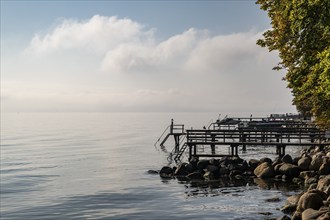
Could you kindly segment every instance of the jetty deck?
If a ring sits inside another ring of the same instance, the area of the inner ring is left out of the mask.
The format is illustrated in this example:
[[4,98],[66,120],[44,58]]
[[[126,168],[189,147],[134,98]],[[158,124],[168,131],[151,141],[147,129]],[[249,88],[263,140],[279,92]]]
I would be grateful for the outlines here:
[[[175,125],[172,119],[170,127],[170,131],[160,144],[162,147],[169,137],[173,136],[175,145],[170,155],[176,162],[180,160],[182,155],[188,150],[189,160],[193,157],[213,157],[238,156],[240,146],[243,151],[247,151],[250,146],[264,146],[275,147],[277,155],[284,155],[287,146],[314,146],[323,147],[330,144],[326,132],[321,130],[309,120],[302,119],[295,115],[291,117],[287,116],[275,116],[271,115],[271,117],[263,118],[255,118],[251,117],[245,118],[226,118],[222,120],[218,120],[214,123],[211,123],[208,128],[198,129],[184,129],[184,125]],[[216,152],[216,146],[226,146],[230,149],[228,154],[220,154]],[[210,148],[209,153],[201,152],[198,148],[206,148]]]

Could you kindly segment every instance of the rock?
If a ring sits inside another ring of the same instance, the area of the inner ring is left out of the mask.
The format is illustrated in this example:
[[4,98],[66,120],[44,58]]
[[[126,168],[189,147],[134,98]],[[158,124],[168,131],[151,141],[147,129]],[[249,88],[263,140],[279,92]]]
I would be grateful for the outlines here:
[[274,166],[274,170],[275,174],[281,174],[279,170],[280,168],[284,163],[279,163],[281,164],[278,164]]
[[329,186],[322,192],[324,192],[328,195],[330,195],[330,186]]
[[294,159],[293,157],[292,164],[297,165],[298,165],[298,161],[302,158],[300,157],[295,157]]
[[320,216],[326,212],[322,211],[324,212],[318,210],[314,210],[314,209],[309,208],[305,210],[302,213],[302,220],[315,220]]
[[316,172],[314,171],[301,171],[299,177],[303,179],[304,179],[316,176]]
[[299,193],[301,194],[293,195],[287,198],[287,204],[289,204],[297,206],[298,204],[298,202],[300,198],[303,194],[304,193]]
[[195,170],[197,168],[198,158],[194,157],[192,157],[189,162],[194,168]]
[[281,160],[283,163],[287,163],[292,164],[293,160],[291,156],[288,154],[284,155],[281,159]]
[[301,157],[303,158],[299,159],[298,163],[298,167],[302,170],[308,170],[309,167],[311,162],[311,158],[309,157]]
[[148,170],[147,173],[150,174],[159,174],[159,171],[153,170]]
[[292,217],[291,220],[301,220],[301,212],[297,211],[295,212],[294,213]]
[[219,167],[214,165],[209,165],[207,168],[208,171],[213,172],[213,173],[218,171],[219,169]]
[[310,185],[307,191],[310,191],[317,188],[317,183],[314,183],[310,184]]
[[185,165],[185,170],[189,173],[195,172],[193,171],[195,170],[193,164],[189,163]]
[[279,202],[280,200],[280,198],[278,197],[273,197],[275,198],[271,198],[264,200],[267,202]]
[[327,189],[330,185],[330,175],[328,175],[324,177],[319,180],[317,185],[317,189],[321,191],[323,191],[327,190]]
[[316,210],[320,208],[323,204],[323,200],[321,196],[317,193],[313,192],[305,192],[300,198],[298,202],[297,208],[298,209],[296,210],[301,212],[309,208],[315,209]]
[[280,173],[285,175],[289,177],[298,177],[300,173],[300,168],[297,166],[292,164],[286,163],[284,163],[279,169],[279,171]]
[[264,162],[258,166],[254,171],[254,173],[257,177],[262,178],[271,178],[275,176],[274,170],[273,169],[269,162]]
[[255,171],[254,170],[260,163],[260,161],[255,159],[250,159],[248,163],[251,169],[251,171]]
[[326,159],[326,161],[325,159],[319,169],[320,176],[321,175],[326,175],[330,174],[330,160]]
[[174,175],[177,176],[183,177],[188,175],[189,173],[187,169],[186,168],[187,163],[184,163],[180,164],[176,170],[175,169]]
[[195,171],[197,172],[195,172],[188,174],[187,178],[191,180],[204,180],[204,178],[202,174],[202,173]]
[[206,171],[204,175],[202,176],[207,180],[214,180],[215,178],[214,173],[210,171]]
[[220,167],[219,172],[220,175],[228,175],[230,173],[229,169],[228,169],[225,167]]
[[211,165],[218,166],[220,165],[220,163],[219,159],[215,159],[213,158],[209,160],[209,164]]
[[303,180],[299,179],[301,178],[294,177],[292,180],[292,182],[296,184],[301,185]]
[[309,169],[312,170],[318,171],[320,168],[323,162],[322,156],[319,155],[321,154],[317,154],[313,156],[312,159],[312,160],[310,164]]
[[236,170],[238,170],[242,172],[246,171],[245,170],[244,166],[240,164],[230,164],[226,167],[231,171]]
[[241,158],[237,156],[236,156],[232,158],[233,163],[240,164],[242,164],[244,160]]
[[170,178],[172,177],[174,172],[172,168],[167,166],[166,166],[162,167],[162,168],[159,173],[161,177],[166,178]]
[[301,194],[293,195],[287,198],[286,204],[281,208],[281,211],[284,213],[290,214],[294,212],[294,210],[295,212],[298,204],[298,202],[302,194],[301,192]]
[[244,180],[244,177],[241,175],[236,175],[234,176],[233,177],[233,178],[240,181]]
[[330,212],[329,211],[325,213],[318,217],[317,220],[330,220]]
[[291,218],[286,215],[283,216],[276,219],[277,220],[291,220]]
[[320,190],[314,189],[309,191],[311,193],[316,193],[321,196],[322,199],[325,200],[328,198],[328,195],[324,192]]
[[304,182],[306,184],[304,185],[308,185],[306,186],[316,183],[318,183],[318,181],[317,177],[311,177],[309,178],[307,177]]
[[207,168],[207,167],[209,164],[209,160],[199,160],[197,163],[197,168],[198,170],[202,170],[206,168]]
[[266,162],[270,164],[272,164],[272,160],[269,158],[262,158],[261,160],[260,158],[260,163],[262,163]]

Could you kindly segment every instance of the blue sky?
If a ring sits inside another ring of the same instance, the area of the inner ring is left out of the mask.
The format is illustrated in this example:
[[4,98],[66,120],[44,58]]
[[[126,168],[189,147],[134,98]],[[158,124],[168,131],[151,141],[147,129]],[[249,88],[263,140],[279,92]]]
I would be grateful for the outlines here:
[[266,29],[270,28],[268,16],[252,1],[1,1],[1,111],[194,111],[201,111],[253,113],[291,112],[295,110],[291,103],[292,96],[282,80],[283,73],[271,71],[278,61],[277,55],[257,46],[255,42]]

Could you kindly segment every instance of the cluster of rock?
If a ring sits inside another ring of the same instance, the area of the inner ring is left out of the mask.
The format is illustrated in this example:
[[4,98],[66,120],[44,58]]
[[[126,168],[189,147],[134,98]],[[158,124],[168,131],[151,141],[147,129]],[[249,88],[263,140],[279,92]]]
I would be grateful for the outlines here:
[[[300,194],[291,196],[287,199],[287,203],[281,210],[284,212],[292,215],[291,219],[296,220],[330,220],[330,148],[326,146],[326,148],[322,150],[319,148],[304,150],[299,158],[298,162],[292,165],[298,167],[300,172],[297,178],[302,181],[304,185],[306,190]],[[282,219],[288,218],[284,217]]]
[[[312,148],[304,150],[299,157],[293,158],[288,154],[273,160],[269,158],[263,158],[259,160],[253,159],[247,161],[237,157],[226,157],[219,159],[199,160],[194,158],[187,163],[183,163],[176,167],[165,166],[160,171],[160,176],[164,178],[180,177],[189,180],[213,180],[220,179],[224,177],[229,177],[237,180],[255,177],[263,179],[267,179],[271,178],[275,180],[284,181],[290,180],[296,183],[304,185],[307,189],[306,192],[288,198],[287,203],[282,209],[283,212],[292,215],[292,219],[296,220],[300,219],[307,220],[305,219],[313,220],[311,219],[323,220],[330,219],[330,146],[323,149],[317,148]],[[291,219],[287,216],[284,216],[280,219]]]

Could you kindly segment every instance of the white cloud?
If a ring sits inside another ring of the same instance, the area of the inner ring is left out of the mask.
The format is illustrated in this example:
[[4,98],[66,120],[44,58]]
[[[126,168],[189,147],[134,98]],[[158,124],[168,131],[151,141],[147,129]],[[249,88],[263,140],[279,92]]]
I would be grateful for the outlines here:
[[27,80],[17,79],[15,83],[8,83],[4,81],[5,88],[1,94],[5,99],[5,106],[9,109],[51,110],[58,108],[64,111],[133,111],[137,110],[150,111],[220,111],[224,109],[228,111],[250,111],[256,109],[260,111],[268,111],[286,109],[291,109],[291,96],[281,79],[282,75],[271,70],[278,61],[277,54],[269,54],[267,50],[256,45],[256,40],[261,37],[261,33],[255,30],[244,33],[235,33],[227,35],[218,35],[212,34],[207,30],[199,30],[192,28],[163,40],[157,40],[155,29],[147,29],[144,25],[127,18],[107,17],[96,15],[90,19],[82,21],[72,20],[66,20],[44,35],[36,35],[31,41],[25,52],[30,55],[20,62],[25,67],[17,67],[24,75]]
[[119,19],[116,17],[107,17],[98,15],[94,15],[91,19],[83,21],[71,20],[65,20],[50,33],[48,33],[44,36],[40,36],[40,34],[36,34],[32,40],[30,45],[27,51],[34,53],[47,53],[62,50],[82,48],[85,49],[99,52],[103,52],[115,47],[119,44],[140,41],[140,38],[148,38],[153,35],[153,30],[144,31],[144,26],[129,19]]
[[182,33],[171,37],[163,41],[157,42],[154,29],[146,29],[143,25],[128,19],[120,19],[116,17],[106,17],[95,15],[90,20],[82,21],[66,20],[49,33],[43,36],[37,35],[33,38],[27,51],[44,56],[46,54],[64,51],[65,59],[72,53],[79,51],[77,55],[82,56],[88,56],[91,63],[93,59],[87,51],[92,51],[97,54],[96,58],[101,70],[111,73],[162,72],[168,72],[173,71],[180,72],[189,71],[202,72],[211,71],[215,72],[225,68],[229,68],[236,65],[237,62],[241,62],[254,57],[261,53],[266,53],[254,44],[261,34],[253,30],[247,33],[237,33],[229,35],[220,35],[212,36],[205,30],[197,30],[192,28]]

